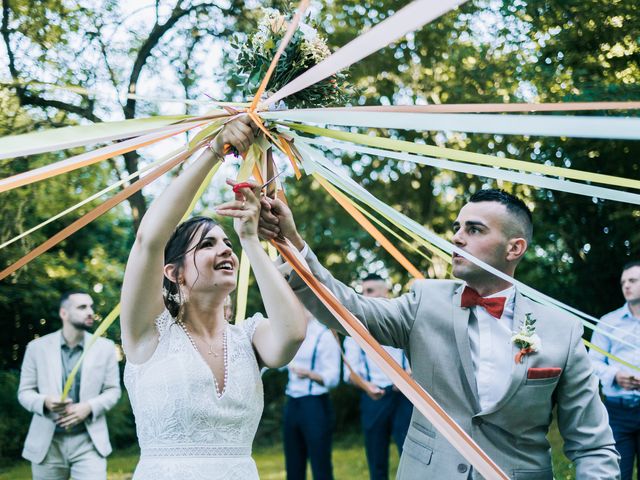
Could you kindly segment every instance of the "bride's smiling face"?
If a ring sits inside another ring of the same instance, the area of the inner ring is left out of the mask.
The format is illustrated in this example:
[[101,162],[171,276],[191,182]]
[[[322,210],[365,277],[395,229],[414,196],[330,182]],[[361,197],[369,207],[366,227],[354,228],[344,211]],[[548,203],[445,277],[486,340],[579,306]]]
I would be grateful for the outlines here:
[[203,236],[199,233],[195,235],[193,243],[189,245],[185,256],[181,274],[186,288],[192,294],[196,292],[209,292],[220,289],[224,291],[225,295],[236,288],[239,261],[237,256],[233,253],[231,242],[221,227],[216,224]]

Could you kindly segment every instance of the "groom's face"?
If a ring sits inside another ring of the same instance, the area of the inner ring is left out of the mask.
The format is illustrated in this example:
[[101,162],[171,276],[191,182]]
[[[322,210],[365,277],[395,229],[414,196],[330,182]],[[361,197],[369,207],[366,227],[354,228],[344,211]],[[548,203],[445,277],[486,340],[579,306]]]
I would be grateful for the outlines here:
[[[457,247],[499,270],[505,272],[509,270],[509,263],[506,258],[508,247],[508,239],[505,234],[506,224],[509,220],[506,207],[499,202],[477,202],[466,204],[460,211],[453,225],[454,234],[452,241]],[[481,280],[490,274],[463,257],[454,253],[452,258],[453,272],[454,276],[468,282]]]

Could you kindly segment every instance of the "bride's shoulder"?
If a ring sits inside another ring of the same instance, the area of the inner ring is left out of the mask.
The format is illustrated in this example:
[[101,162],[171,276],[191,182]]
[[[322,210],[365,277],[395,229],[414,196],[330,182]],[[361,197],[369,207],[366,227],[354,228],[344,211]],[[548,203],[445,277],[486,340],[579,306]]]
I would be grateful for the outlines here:
[[172,324],[175,323],[175,319],[171,315],[167,309],[166,309],[156,318],[155,323],[156,329],[160,338],[164,336],[169,329]]
[[251,341],[255,332],[256,328],[265,318],[262,314],[258,312],[252,316],[246,319],[240,323],[232,326],[232,327],[241,332],[248,337]]

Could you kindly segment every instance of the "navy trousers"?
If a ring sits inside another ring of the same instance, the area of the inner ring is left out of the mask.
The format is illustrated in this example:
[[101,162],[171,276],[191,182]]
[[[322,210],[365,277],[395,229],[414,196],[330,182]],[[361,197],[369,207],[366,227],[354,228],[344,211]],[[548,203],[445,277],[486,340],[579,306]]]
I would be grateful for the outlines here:
[[370,480],[389,480],[389,449],[391,437],[396,444],[400,455],[402,454],[402,447],[409,427],[413,406],[401,392],[394,390],[391,385],[385,389],[385,394],[378,400],[373,400],[363,392],[361,398],[361,419],[365,440],[365,447],[370,476]]
[[310,460],[313,480],[333,480],[333,473],[331,455],[332,432],[334,420],[333,410],[328,394],[322,395],[311,395],[297,398],[287,397],[284,413],[284,445],[287,480],[306,480],[307,459]]
[[[609,421],[614,437],[616,444],[616,448],[621,456],[621,480],[632,480],[633,475],[634,461],[637,457],[640,462],[640,405],[631,407],[613,403],[613,401],[606,400],[605,403],[609,416]],[[640,464],[638,467],[638,474],[640,477]]]

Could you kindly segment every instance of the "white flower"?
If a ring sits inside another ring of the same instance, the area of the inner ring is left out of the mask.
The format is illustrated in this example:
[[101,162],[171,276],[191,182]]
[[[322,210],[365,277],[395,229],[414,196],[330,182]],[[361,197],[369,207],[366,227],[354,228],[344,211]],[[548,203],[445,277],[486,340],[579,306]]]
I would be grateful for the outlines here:
[[302,23],[300,23],[298,28],[299,28],[302,33],[304,38],[307,42],[311,42],[315,40],[318,35],[317,30],[312,27],[309,25]]
[[538,352],[541,347],[541,338],[535,333],[536,327],[536,320],[531,313],[526,313],[518,332],[515,332],[511,339],[512,343],[523,350],[528,349],[533,352]]
[[525,333],[520,332],[511,337],[511,342],[514,343],[522,348],[530,348],[534,352],[538,352],[541,347],[541,341],[540,337],[536,334],[528,335]]
[[301,51],[306,55],[310,55],[317,64],[332,54],[325,42],[320,36],[316,36],[312,41],[306,41],[302,42],[301,47]]

